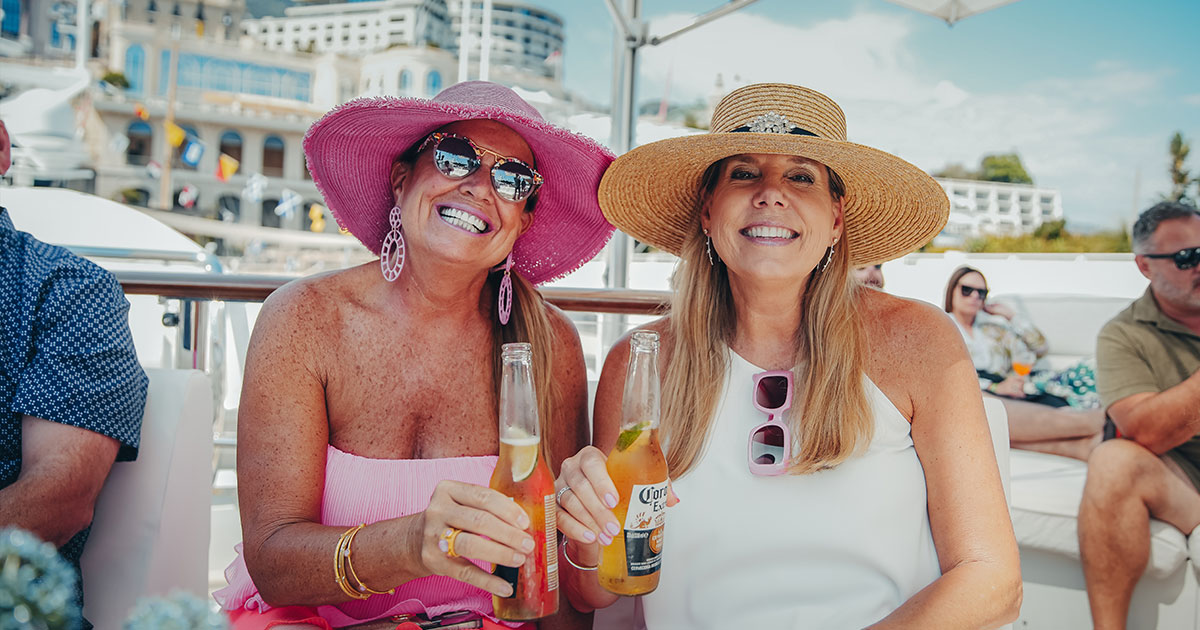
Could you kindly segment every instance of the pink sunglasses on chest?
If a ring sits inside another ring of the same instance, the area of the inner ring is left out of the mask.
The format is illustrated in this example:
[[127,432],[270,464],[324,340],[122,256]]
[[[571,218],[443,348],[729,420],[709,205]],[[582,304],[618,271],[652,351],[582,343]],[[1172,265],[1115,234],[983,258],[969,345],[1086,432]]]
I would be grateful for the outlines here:
[[764,371],[754,375],[753,401],[756,408],[768,415],[767,421],[757,426],[751,431],[748,442],[748,459],[750,472],[757,475],[773,476],[785,473],[787,466],[787,461],[791,451],[790,432],[787,425],[781,419],[783,413],[789,409],[792,403],[793,383],[793,373],[788,370]]

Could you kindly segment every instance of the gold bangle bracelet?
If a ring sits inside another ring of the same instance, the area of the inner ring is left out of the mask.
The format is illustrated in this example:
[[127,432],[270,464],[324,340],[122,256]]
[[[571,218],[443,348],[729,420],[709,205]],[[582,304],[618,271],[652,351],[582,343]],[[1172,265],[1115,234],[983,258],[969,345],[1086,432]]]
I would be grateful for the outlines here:
[[369,594],[358,591],[351,587],[345,568],[345,564],[349,557],[349,542],[358,531],[363,528],[365,523],[349,529],[341,535],[335,549],[335,560],[334,565],[335,581],[344,594],[353,599],[360,600],[368,598]]
[[583,566],[578,564],[572,560],[567,552],[567,545],[570,539],[564,538],[562,546],[562,555],[570,565],[581,571],[594,571],[598,569],[598,564],[594,566]]
[[351,547],[354,538],[363,525],[360,525],[351,532],[345,544],[346,551],[345,562],[348,575],[357,585],[357,589],[360,593],[364,593],[370,595],[381,595],[385,594],[390,595],[394,594],[395,590],[394,588],[384,591],[377,591],[367,587],[363,581],[357,576],[352,563],[352,558]]

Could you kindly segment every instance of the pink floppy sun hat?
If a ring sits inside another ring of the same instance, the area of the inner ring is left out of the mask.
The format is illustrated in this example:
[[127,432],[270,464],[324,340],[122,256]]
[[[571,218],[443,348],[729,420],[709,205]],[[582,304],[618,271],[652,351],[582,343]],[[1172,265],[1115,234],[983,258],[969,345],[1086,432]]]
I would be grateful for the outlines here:
[[513,251],[513,269],[535,285],[566,276],[599,253],[615,230],[602,214],[595,194],[602,176],[615,155],[592,139],[547,123],[537,111],[509,88],[491,82],[473,81],[452,85],[431,99],[383,97],[355,99],[333,109],[311,126],[302,142],[310,174],[339,225],[355,236],[377,256],[390,226],[388,216],[394,202],[390,178],[392,164],[405,150],[442,126],[462,120],[486,119],[501,122],[519,134],[532,150],[536,168],[544,178],[533,213],[533,224],[517,239]]

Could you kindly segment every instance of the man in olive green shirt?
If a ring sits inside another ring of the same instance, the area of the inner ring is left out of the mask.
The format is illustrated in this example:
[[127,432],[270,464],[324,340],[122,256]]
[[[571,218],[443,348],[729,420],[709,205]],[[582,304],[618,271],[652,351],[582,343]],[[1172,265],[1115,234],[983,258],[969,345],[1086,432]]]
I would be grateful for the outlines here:
[[1078,522],[1081,555],[1095,629],[1125,628],[1132,593],[1148,562],[1150,542],[1149,523],[1150,517],[1169,523],[1187,535],[1200,524],[1200,242],[1200,212],[1192,206],[1164,201],[1143,212],[1133,227],[1134,262],[1151,283],[1145,294],[1104,326],[1097,342],[1097,386],[1108,415],[1125,438],[1105,442],[1092,451]]

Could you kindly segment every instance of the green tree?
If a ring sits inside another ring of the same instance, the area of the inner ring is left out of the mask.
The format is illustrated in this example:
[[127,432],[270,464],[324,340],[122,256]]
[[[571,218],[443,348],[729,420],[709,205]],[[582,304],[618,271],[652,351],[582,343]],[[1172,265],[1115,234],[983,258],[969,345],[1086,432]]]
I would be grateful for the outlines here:
[[1170,141],[1169,146],[1170,161],[1168,170],[1172,183],[1171,193],[1166,198],[1171,201],[1193,203],[1196,202],[1189,197],[1188,190],[1194,182],[1200,187],[1200,176],[1192,177],[1185,164],[1190,152],[1190,143],[1184,138],[1180,132],[1176,132]]
[[972,171],[964,165],[960,163],[949,163],[942,170],[932,173],[934,177],[954,179],[979,180],[979,173],[976,171]]
[[1027,172],[1017,154],[1000,154],[988,155],[982,158],[979,179],[986,181],[1005,182],[1023,184],[1033,184],[1033,180]]
[[1035,229],[1033,236],[1048,241],[1061,239],[1068,236],[1065,226],[1065,218],[1060,220],[1044,222]]

